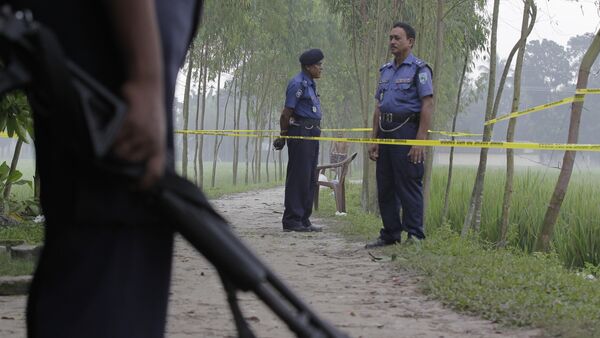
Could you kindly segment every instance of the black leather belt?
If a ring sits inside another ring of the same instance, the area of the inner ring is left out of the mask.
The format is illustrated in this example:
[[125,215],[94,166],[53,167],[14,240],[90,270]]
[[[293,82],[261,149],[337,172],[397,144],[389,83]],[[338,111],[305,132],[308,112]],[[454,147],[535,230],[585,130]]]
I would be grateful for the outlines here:
[[419,115],[418,113],[414,113],[410,115],[395,113],[385,113],[381,112],[380,115],[381,121],[386,122],[419,122]]
[[320,127],[320,124],[321,120],[319,119],[301,118],[303,117],[301,117],[294,116],[292,117],[295,123],[300,125],[303,126],[308,127],[313,126]]

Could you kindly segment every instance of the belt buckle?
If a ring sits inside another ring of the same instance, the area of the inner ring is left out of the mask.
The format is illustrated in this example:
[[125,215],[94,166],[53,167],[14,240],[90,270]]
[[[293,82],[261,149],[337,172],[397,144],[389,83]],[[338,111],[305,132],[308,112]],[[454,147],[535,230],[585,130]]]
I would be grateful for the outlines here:
[[384,121],[389,123],[393,122],[393,117],[392,113],[384,113]]

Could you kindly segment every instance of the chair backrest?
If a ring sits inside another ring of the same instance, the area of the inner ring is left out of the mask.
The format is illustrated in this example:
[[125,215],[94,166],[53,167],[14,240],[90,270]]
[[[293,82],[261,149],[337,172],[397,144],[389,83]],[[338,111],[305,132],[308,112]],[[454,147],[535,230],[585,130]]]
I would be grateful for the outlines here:
[[341,171],[338,179],[340,184],[344,184],[346,174],[347,174],[350,163],[355,159],[358,153],[354,151],[354,153],[343,161],[341,163]]

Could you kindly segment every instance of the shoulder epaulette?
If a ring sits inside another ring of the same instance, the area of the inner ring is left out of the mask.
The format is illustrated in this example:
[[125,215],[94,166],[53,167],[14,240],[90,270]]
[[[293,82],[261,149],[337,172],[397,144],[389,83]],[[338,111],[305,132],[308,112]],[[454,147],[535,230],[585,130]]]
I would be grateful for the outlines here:
[[[429,64],[423,60],[420,59],[415,57],[414,61],[413,61],[414,63],[417,67],[418,68],[417,73],[422,69],[425,67],[427,67],[428,68],[430,72],[432,77],[433,77],[433,70]],[[416,74],[415,75],[416,77]]]
[[390,62],[387,63],[381,66],[379,70],[380,72],[384,69],[392,65],[392,63]]
[[421,68],[428,65],[427,64],[425,61],[418,58],[416,58],[415,57],[414,62],[419,68]]

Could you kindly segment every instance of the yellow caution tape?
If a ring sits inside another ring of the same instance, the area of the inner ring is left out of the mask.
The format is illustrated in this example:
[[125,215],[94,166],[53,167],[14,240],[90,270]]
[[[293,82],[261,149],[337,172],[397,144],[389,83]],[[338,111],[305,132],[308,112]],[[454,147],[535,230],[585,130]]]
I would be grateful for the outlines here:
[[368,132],[372,131],[372,128],[324,128],[320,130],[324,132]]
[[484,125],[494,124],[501,121],[525,115],[543,110],[554,107],[574,102],[576,97],[574,96],[557,101],[541,105],[522,111],[515,112],[508,114],[502,116],[497,118],[486,121]]
[[589,88],[585,89],[578,89],[576,90],[576,94],[600,94],[600,88],[592,89],[593,88]]
[[[226,129],[222,130],[202,130],[202,133],[234,133],[238,134],[247,133],[279,133],[281,130],[260,130],[238,129]],[[371,132],[373,128],[324,128],[320,130],[323,132]],[[436,131],[428,130],[429,133],[435,133],[444,135],[449,136],[482,136],[482,134],[477,134],[461,132]],[[183,132],[182,130],[177,132]]]
[[[454,140],[425,140],[403,139],[354,138],[316,137],[290,136],[281,136],[281,138],[323,141],[338,141],[351,143],[374,144],[401,145],[409,146],[446,147],[471,148],[511,149],[557,150],[570,151],[587,151],[600,152],[600,144],[571,144],[549,143],[513,142],[488,142],[480,141]],[[183,130],[179,130],[175,133],[188,134],[200,134],[242,137],[264,137],[263,135],[257,134],[247,134],[218,132],[195,130],[197,131]]]
[[[225,129],[223,130],[203,130],[206,132],[212,132],[219,133],[217,132],[234,133],[279,133],[281,130],[260,130],[238,129]],[[320,130],[323,132],[367,132],[372,131],[372,128],[324,128]]]
[[484,134],[479,134],[460,132],[456,132],[440,131],[436,131],[428,130],[429,133],[434,133],[443,135],[448,136],[456,136],[460,137],[462,136],[466,137],[477,136],[481,136]]
[[558,106],[574,102],[583,102],[585,95],[594,94],[600,94],[600,88],[587,88],[585,89],[577,89],[575,96],[570,97],[557,101],[537,106],[523,111],[515,112],[510,113],[497,118],[486,121],[483,125],[489,125],[494,124],[501,121],[525,115]]

